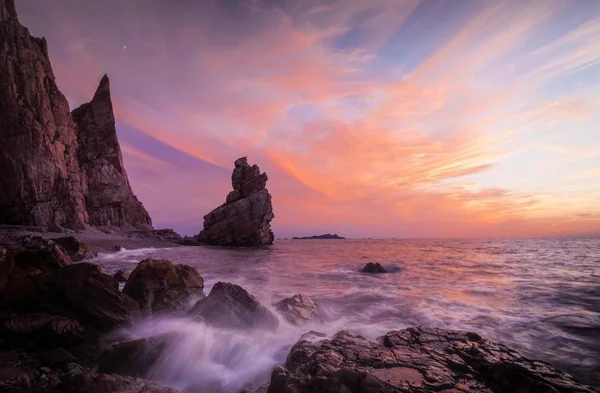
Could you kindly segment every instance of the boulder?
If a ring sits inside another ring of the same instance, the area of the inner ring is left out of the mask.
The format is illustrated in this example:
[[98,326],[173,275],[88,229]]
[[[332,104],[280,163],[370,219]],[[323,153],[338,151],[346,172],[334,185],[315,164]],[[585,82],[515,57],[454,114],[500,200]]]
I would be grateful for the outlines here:
[[300,341],[293,346],[284,367],[278,366],[273,370],[268,393],[291,393],[326,392],[335,393],[358,392],[366,393],[433,392],[565,392],[593,393],[593,389],[578,382],[568,375],[543,362],[529,360],[503,345],[486,340],[475,333],[420,327],[386,333],[375,342],[342,330],[331,339],[318,342]]
[[194,302],[205,297],[203,280],[194,267],[183,265],[176,265],[166,259],[146,259],[138,264],[129,277],[122,292],[138,302],[144,315],[160,312],[169,312],[187,309]]
[[257,165],[250,166],[247,161],[246,156],[235,161],[235,168],[232,175],[232,181],[233,191],[229,193],[224,204],[204,216],[204,222],[203,229],[197,237],[198,240],[207,244],[223,246],[254,246],[272,244],[274,239],[270,224],[274,217],[270,194],[266,188],[267,177],[266,173],[261,173]]
[[296,325],[300,325],[320,316],[321,312],[319,307],[312,299],[307,296],[299,294],[297,294],[292,297],[284,299],[274,304],[274,306],[279,313],[290,322]]
[[87,246],[81,241],[73,236],[64,237],[53,239],[55,243],[64,249],[69,255],[72,261],[80,261],[84,259],[93,258],[94,254],[90,252]]
[[274,315],[254,297],[241,287],[232,283],[217,282],[207,297],[197,302],[194,306],[188,313],[194,320],[202,321],[210,325],[227,328],[244,329],[253,328],[274,329],[278,326],[279,322],[278,318]]
[[378,274],[383,273],[388,273],[388,272],[383,266],[378,263],[368,262],[364,267],[361,271],[361,272],[366,273]]
[[63,307],[76,314],[81,316],[82,320],[93,325],[100,330],[110,330],[118,327],[129,326],[139,313],[139,307],[136,301],[118,290],[118,284],[114,278],[101,272],[100,268],[96,265],[85,263],[79,263],[60,270],[52,282],[52,289],[55,296],[54,304]]

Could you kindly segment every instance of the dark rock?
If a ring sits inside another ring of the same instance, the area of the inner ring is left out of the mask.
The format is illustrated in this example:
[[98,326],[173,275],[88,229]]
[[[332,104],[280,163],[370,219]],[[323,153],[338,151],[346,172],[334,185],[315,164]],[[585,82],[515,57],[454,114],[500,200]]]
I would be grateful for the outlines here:
[[138,378],[128,377],[111,374],[94,373],[87,372],[78,374],[65,379],[56,389],[48,392],[75,393],[179,393],[177,390],[162,386],[156,383]]
[[105,373],[112,373],[122,375],[138,377],[142,377],[148,373],[154,365],[159,363],[168,347],[170,340],[176,339],[176,334],[165,334],[162,335],[122,342],[113,345],[104,351],[98,359],[99,367],[99,371]]
[[336,234],[322,234],[324,235],[319,235],[304,237],[294,237],[291,239],[296,240],[319,239],[320,240],[342,240],[346,238],[339,236]]
[[292,297],[284,299],[273,305],[279,313],[292,323],[296,325],[300,325],[321,315],[321,311],[318,305],[311,299],[308,296],[297,294]]
[[55,367],[63,367],[70,363],[77,361],[77,359],[70,353],[61,347],[57,347],[47,351],[39,353],[39,357],[41,364],[54,368]]
[[64,228],[55,222],[54,222],[49,225],[48,230],[49,232],[58,233],[62,233],[66,232],[65,228]]
[[129,326],[134,318],[139,314],[139,307],[136,301],[118,290],[118,284],[114,278],[101,272],[100,268],[96,265],[85,263],[79,263],[60,270],[53,282],[53,289],[54,293],[62,296],[54,301],[60,305],[65,307],[81,316],[84,321],[90,323],[101,330],[109,330],[123,326]]
[[132,272],[127,271],[119,270],[113,275],[113,278],[118,282],[126,282],[131,273]]
[[278,366],[273,371],[268,393],[328,392],[332,393],[361,392],[365,393],[430,392],[565,392],[593,393],[592,389],[579,383],[567,374],[557,370],[545,363],[526,359],[503,345],[485,340],[475,333],[418,327],[388,333],[376,342],[343,331],[336,334],[333,339],[318,342],[300,341],[293,346],[284,367]]
[[388,271],[381,265],[378,263],[374,263],[370,262],[365,265],[365,266],[361,271],[361,272],[366,273],[371,273],[375,274],[384,273],[388,273]]
[[84,259],[93,258],[94,256],[89,250],[87,246],[82,241],[72,236],[68,236],[70,237],[65,237],[53,239],[55,243],[62,247],[69,255],[72,261],[80,261]]
[[203,279],[194,268],[186,265],[176,265],[167,260],[146,259],[138,264],[128,278],[124,288],[122,292],[139,302],[143,314],[147,315],[158,312],[168,312],[186,309],[193,302],[205,297]]
[[115,128],[108,78],[103,78],[91,102],[83,105],[71,113],[66,99],[57,87],[49,58],[46,40],[32,37],[27,29],[20,24],[16,14],[13,0],[1,0],[0,5],[0,137],[3,143],[0,153],[0,224],[25,225],[47,227],[56,232],[62,232],[64,228],[85,229],[87,225],[134,226],[151,230],[151,221],[145,209],[132,192],[124,167]]
[[79,144],[78,156],[79,164],[87,180],[88,193],[86,195],[86,203],[90,225],[99,226],[110,225],[122,227],[127,225],[140,226],[151,228],[152,224],[149,214],[134,194],[131,188],[123,162],[115,125],[115,121],[110,92],[110,83],[107,75],[103,76],[91,102],[82,105],[73,111],[72,115],[77,125],[77,136]]
[[208,244],[223,246],[253,246],[269,244],[273,244],[274,236],[269,223],[274,217],[271,200],[271,196],[266,188],[267,174],[261,173],[257,165],[250,166],[245,157],[235,160],[235,168],[232,175],[232,183],[234,190],[226,197],[226,203],[204,216],[204,229],[198,236],[198,240]]
[[3,145],[0,154],[0,223],[34,225],[47,227],[55,223],[62,226],[84,228],[88,220],[85,202],[86,181],[80,170],[77,158],[77,147],[76,126],[71,118],[66,98],[58,89],[50,63],[46,40],[32,37],[27,29],[20,24],[15,11],[13,0],[1,0],[0,5],[0,93],[0,139]]
[[29,335],[33,334],[38,338],[45,338],[57,342],[66,343],[77,342],[83,338],[84,328],[82,324],[76,320],[43,312],[18,314],[12,313],[3,313],[0,318],[2,321],[2,327],[5,332],[21,335]]
[[273,329],[277,327],[279,322],[277,317],[273,314],[255,298],[240,286],[231,283],[217,282],[207,297],[197,302],[188,314],[198,321],[202,321],[210,325],[229,328],[236,328],[240,329],[249,328],[258,328]]

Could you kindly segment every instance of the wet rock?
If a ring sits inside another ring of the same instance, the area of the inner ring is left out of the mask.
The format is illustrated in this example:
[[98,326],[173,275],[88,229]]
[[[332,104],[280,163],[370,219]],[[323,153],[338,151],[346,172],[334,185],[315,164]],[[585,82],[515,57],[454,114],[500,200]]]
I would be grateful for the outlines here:
[[132,340],[115,344],[111,346],[102,353],[98,361],[99,365],[99,371],[105,373],[111,373],[128,376],[141,377],[147,375],[148,371],[162,360],[170,341],[178,339],[176,334],[165,334],[147,338]]
[[126,282],[131,272],[128,271],[118,270],[113,276],[114,279],[118,282]]
[[53,241],[65,250],[69,255],[72,261],[79,261],[90,258],[94,257],[93,253],[91,253],[86,245],[82,241],[72,236],[64,237],[53,239]]
[[344,331],[337,333],[332,339],[318,342],[298,341],[291,350],[284,367],[278,366],[272,372],[269,393],[333,392],[376,392],[380,393],[415,392],[569,392],[593,393],[592,389],[576,381],[568,375],[543,362],[528,360],[503,345],[482,339],[479,335],[467,332],[418,327],[388,333],[374,342]]
[[279,322],[277,317],[273,314],[255,298],[240,286],[231,283],[217,282],[207,297],[197,302],[188,314],[197,320],[214,326],[243,329],[248,328],[258,328],[273,329],[277,327]]
[[178,393],[179,391],[157,384],[157,383],[141,379],[111,374],[94,373],[86,372],[66,378],[65,378],[55,391],[65,393]]
[[232,175],[232,185],[234,190],[227,195],[226,203],[207,214],[204,218],[203,230],[196,239],[208,244],[224,246],[253,246],[269,244],[273,244],[274,236],[269,222],[274,218],[271,200],[271,196],[266,188],[267,177],[266,173],[261,173],[257,165],[250,166],[247,161],[246,156],[235,161],[235,168]]
[[361,272],[366,273],[378,274],[383,273],[388,273],[388,272],[383,266],[378,263],[374,263],[370,262],[365,265],[365,266],[361,271]]
[[80,321],[61,316],[53,315],[48,313],[42,312],[22,314],[17,314],[10,312],[5,312],[0,317],[2,324],[2,328],[5,332],[20,335],[34,334],[36,338],[45,338],[54,342],[76,342],[83,338],[84,328]]
[[41,364],[54,368],[57,367],[62,367],[77,360],[74,356],[62,347],[57,347],[50,350],[46,351],[40,353],[38,357],[40,360]]
[[159,312],[169,312],[187,309],[194,302],[204,297],[204,283],[202,278],[194,268],[186,265],[176,265],[167,260],[147,259],[138,264],[129,277],[122,292],[139,302],[143,314],[147,315]]
[[296,325],[300,325],[305,323],[312,319],[320,317],[321,311],[319,307],[312,299],[307,296],[299,294],[297,294],[292,297],[284,299],[273,305],[279,313],[290,322]]
[[65,228],[64,228],[55,222],[52,222],[48,228],[49,233],[50,232],[57,233],[62,233],[66,232]]
[[96,265],[85,263],[80,263],[60,270],[53,282],[53,290],[55,294],[63,296],[56,301],[61,305],[81,316],[83,320],[102,330],[109,330],[123,326],[129,326],[139,313],[139,307],[136,301],[118,290],[118,284],[114,278],[101,272],[100,268]]

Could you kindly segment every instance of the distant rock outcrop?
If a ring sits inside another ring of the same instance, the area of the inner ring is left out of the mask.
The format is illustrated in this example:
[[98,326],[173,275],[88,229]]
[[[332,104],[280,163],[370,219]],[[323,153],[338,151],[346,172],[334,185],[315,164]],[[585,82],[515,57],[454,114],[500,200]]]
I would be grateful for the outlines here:
[[133,226],[147,228],[151,227],[151,218],[131,190],[124,167],[115,128],[108,78],[103,78],[93,100],[70,113],[67,101],[56,85],[45,39],[32,37],[27,29],[19,23],[13,0],[0,0],[0,138],[2,145],[0,157],[0,223],[47,227],[57,232],[63,232],[62,227],[82,229],[89,225]]
[[335,240],[344,240],[345,238],[340,236],[336,234],[322,234],[324,235],[319,235],[304,237],[294,237],[291,239],[296,240],[308,240],[313,239],[326,240],[330,239]]
[[378,274],[384,273],[388,273],[388,272],[381,264],[377,263],[370,262],[365,265],[361,271],[361,272],[365,273]]
[[257,165],[249,166],[246,156],[235,161],[235,168],[232,175],[232,185],[234,190],[227,195],[226,203],[212,211],[204,217],[204,229],[198,236],[199,240],[208,244],[224,246],[253,246],[269,244],[273,244],[274,236],[269,223],[274,217],[271,200],[271,196],[266,188],[267,177],[266,173],[261,173]]
[[77,137],[79,144],[78,156],[79,164],[87,180],[86,204],[89,217],[89,224],[95,226],[112,225],[122,227],[127,225],[152,227],[152,222],[148,213],[142,204],[134,194],[128,180],[116,131],[115,122],[110,92],[110,82],[108,76],[104,75],[91,101],[72,111],[72,115],[78,127]]

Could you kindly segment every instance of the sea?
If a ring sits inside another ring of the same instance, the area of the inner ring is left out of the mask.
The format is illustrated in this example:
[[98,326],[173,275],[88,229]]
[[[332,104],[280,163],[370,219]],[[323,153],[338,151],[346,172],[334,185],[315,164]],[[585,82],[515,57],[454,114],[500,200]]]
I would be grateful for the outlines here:
[[[216,329],[183,317],[154,317],[120,333],[119,337],[137,338],[166,333],[178,333],[165,354],[146,376],[174,388],[228,393],[263,385],[268,382],[273,366],[284,363],[290,348],[302,334],[312,330],[331,335],[342,329],[374,339],[388,331],[419,325],[477,332],[485,338],[503,343],[530,358],[545,361],[572,375],[584,383],[600,388],[600,239],[513,239],[507,240],[279,240],[272,246],[257,249],[245,248],[187,247],[128,250],[100,255],[92,261],[100,264],[105,272],[111,273],[121,269],[132,269],[144,258],[164,258],[176,263],[194,266],[204,279],[206,295],[217,281],[239,284],[267,306],[295,294],[309,295],[324,310],[327,322],[315,322],[298,328],[282,321],[276,331],[243,331]],[[366,274],[359,271],[367,262],[379,262],[391,273],[385,274]]]

